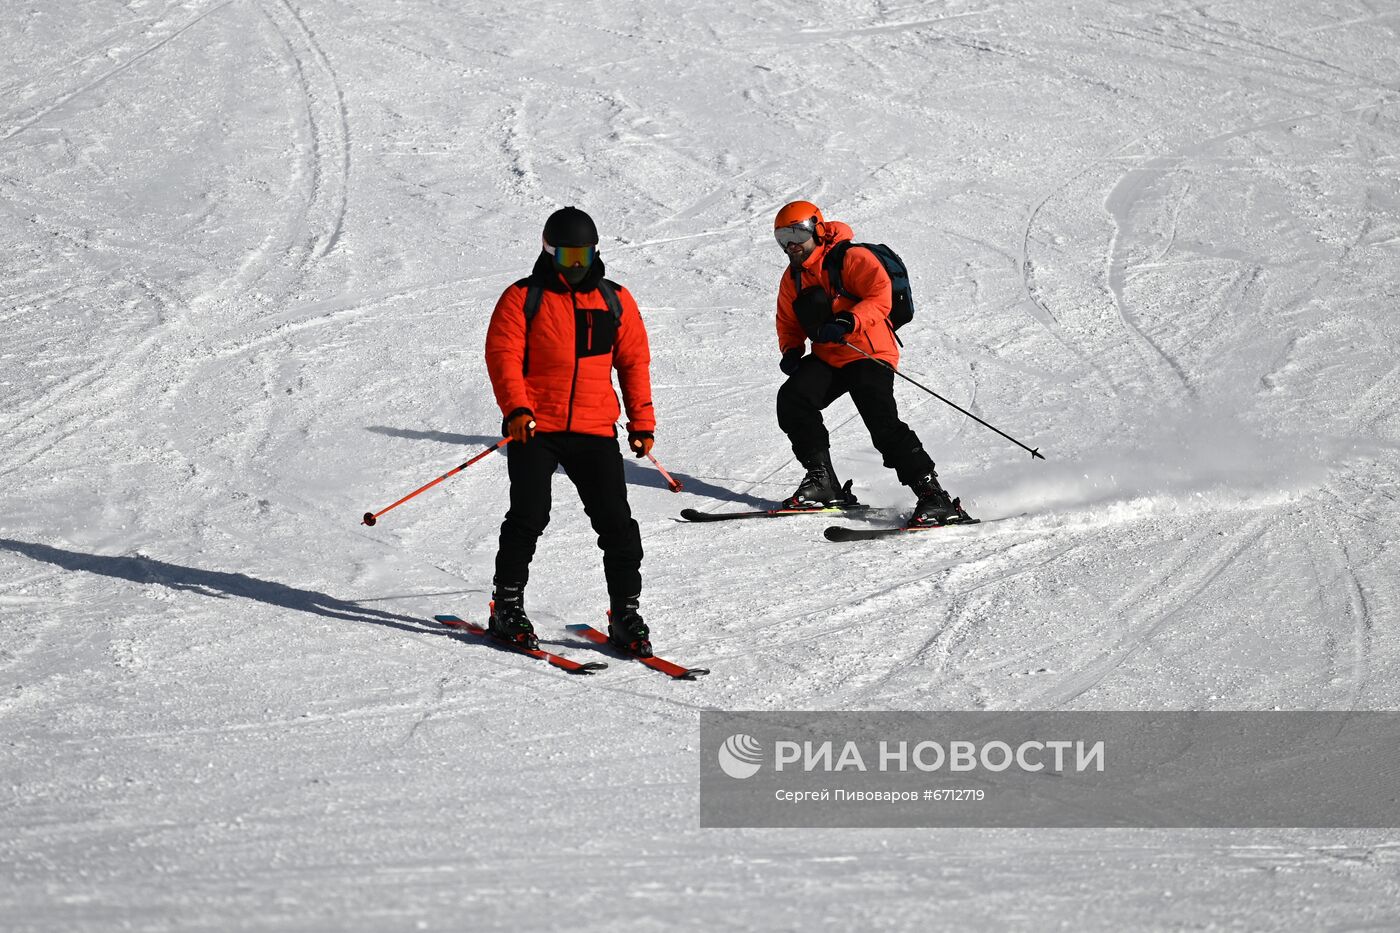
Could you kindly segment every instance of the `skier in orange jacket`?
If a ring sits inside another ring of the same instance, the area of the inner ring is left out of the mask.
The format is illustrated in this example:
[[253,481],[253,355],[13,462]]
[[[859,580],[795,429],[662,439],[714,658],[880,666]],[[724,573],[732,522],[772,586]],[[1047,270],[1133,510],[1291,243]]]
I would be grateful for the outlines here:
[[651,396],[647,333],[634,298],[623,286],[605,279],[596,226],[585,212],[568,206],[550,215],[543,230],[543,247],[530,276],[509,286],[498,300],[487,331],[485,355],[492,386],[504,418],[510,482],[510,506],[501,528],[493,585],[493,607],[488,628],[496,636],[533,648],[538,644],[524,606],[524,592],[536,544],[549,519],[552,475],[560,465],[575,486],[598,537],[611,606],[610,636],[621,645],[644,656],[651,654],[648,629],[639,612],[642,550],[638,526],[631,516],[615,425],[621,411],[611,376],[616,369],[628,417],[628,446],[638,458],[651,451],[656,423]]
[[[893,391],[894,371],[899,362],[899,346],[888,318],[891,307],[891,281],[884,267],[869,249],[847,247],[840,271],[841,289],[834,294],[825,261],[833,245],[854,239],[849,225],[824,219],[816,204],[799,200],[784,206],[774,218],[775,237],[789,260],[778,291],[776,326],[783,373],[788,377],[777,396],[777,418],[806,474],[794,494],[783,503],[786,509],[821,509],[852,504],[848,483],[842,487],[830,459],[830,440],[820,412],[848,392],[884,462],[918,498],[910,525],[935,525],[971,521],[959,504],[940,486],[934,463],[914,431],[900,419]],[[813,354],[803,356],[809,339]]]

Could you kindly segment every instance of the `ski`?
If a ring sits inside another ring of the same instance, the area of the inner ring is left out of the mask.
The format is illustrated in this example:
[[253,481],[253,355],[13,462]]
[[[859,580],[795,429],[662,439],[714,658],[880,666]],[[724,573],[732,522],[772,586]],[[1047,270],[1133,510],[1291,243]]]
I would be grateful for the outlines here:
[[467,632],[499,647],[542,660],[571,674],[590,674],[609,666],[604,662],[580,662],[540,649],[530,649],[492,636],[485,628],[452,615],[434,615],[435,621],[452,629]]
[[628,651],[615,643],[604,633],[583,622],[565,625],[568,630],[580,635],[596,644],[610,647],[621,654],[631,657],[650,668],[666,674],[674,679],[681,680],[694,680],[703,675],[710,673],[708,669],[686,668],[656,656],[642,657]]
[[857,512],[870,508],[862,503],[848,506],[836,506],[820,508],[792,509],[777,508],[766,510],[720,513],[706,513],[687,508],[680,513],[682,519],[691,522],[711,522],[746,519],[771,518],[808,514]]
[[943,525],[904,526],[889,528],[857,529],[844,526],[828,526],[824,531],[824,536],[827,540],[835,542],[846,542],[879,539],[907,533],[937,530],[963,525],[978,524],[981,520],[973,519],[969,521],[955,522]]

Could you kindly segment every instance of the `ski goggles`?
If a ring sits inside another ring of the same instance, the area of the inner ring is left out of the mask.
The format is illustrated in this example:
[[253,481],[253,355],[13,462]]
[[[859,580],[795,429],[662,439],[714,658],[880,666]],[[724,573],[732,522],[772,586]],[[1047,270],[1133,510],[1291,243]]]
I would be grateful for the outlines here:
[[579,267],[588,268],[593,264],[597,254],[596,246],[563,246],[555,247],[544,243],[544,251],[553,257],[556,266],[563,268]]
[[786,249],[789,245],[805,243],[814,236],[814,225],[810,220],[799,223],[774,229],[775,237],[780,247]]

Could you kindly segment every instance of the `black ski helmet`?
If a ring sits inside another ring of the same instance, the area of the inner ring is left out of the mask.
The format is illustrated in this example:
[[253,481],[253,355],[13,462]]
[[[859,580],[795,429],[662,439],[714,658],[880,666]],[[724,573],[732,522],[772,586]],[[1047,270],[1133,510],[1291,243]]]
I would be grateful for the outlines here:
[[543,239],[546,244],[553,247],[570,246],[597,246],[599,238],[595,224],[588,214],[572,206],[568,206],[552,213],[547,220],[543,230]]

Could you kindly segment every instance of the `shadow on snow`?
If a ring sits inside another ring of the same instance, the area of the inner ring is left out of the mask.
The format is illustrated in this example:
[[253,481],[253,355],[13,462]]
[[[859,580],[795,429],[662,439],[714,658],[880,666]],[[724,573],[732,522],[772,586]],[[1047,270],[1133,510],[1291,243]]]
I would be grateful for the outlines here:
[[86,554],[39,544],[0,538],[0,551],[8,551],[68,570],[86,572],[142,584],[156,584],[178,591],[186,591],[216,598],[242,597],[281,608],[343,620],[370,623],[413,632],[429,631],[424,620],[365,607],[355,602],[338,599],[327,594],[255,578],[245,574],[212,571],[178,565],[138,555],[110,556]]
[[415,440],[427,440],[458,445],[483,447],[495,444],[500,439],[500,435],[494,436],[457,434],[435,431],[421,431],[395,428],[384,426],[371,426],[365,429],[379,435]]

